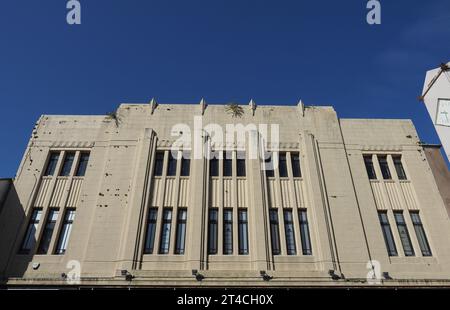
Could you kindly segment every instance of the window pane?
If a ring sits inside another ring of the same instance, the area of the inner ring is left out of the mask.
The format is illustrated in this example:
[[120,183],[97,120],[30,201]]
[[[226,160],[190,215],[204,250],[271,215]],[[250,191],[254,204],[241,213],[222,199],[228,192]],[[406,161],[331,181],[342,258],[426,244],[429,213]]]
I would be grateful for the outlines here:
[[215,177],[219,176],[219,160],[215,158],[214,158],[210,160],[210,176]]
[[372,156],[364,156],[364,161],[367,173],[370,180],[372,180],[377,179],[376,174],[373,163]]
[[269,157],[265,159],[266,177],[274,177],[274,169],[272,161],[273,157],[273,153],[269,153],[270,157]]
[[168,209],[165,209],[163,213],[163,223],[162,227],[159,253],[162,254],[168,254],[169,252],[170,238],[171,227],[172,217],[172,210]]
[[158,210],[155,208],[151,208],[149,211],[148,219],[147,224],[147,231],[145,244],[144,251],[145,254],[152,254],[153,252],[155,239],[157,220],[157,214]]
[[33,248],[36,242],[36,233],[42,214],[42,209],[34,209],[29,222],[22,244],[20,252],[22,254],[30,254],[30,252]]
[[216,209],[209,209],[209,218],[208,239],[208,253],[211,254],[217,254],[217,250],[218,230],[218,210]]
[[187,210],[185,209],[179,209],[178,212],[177,224],[176,241],[175,254],[184,254],[185,252],[185,238],[186,230],[187,214]]
[[181,176],[189,176],[190,174],[190,159],[188,158],[184,158],[182,159]]
[[224,248],[222,253],[226,255],[233,254],[233,225],[232,210],[224,210],[224,230],[223,234],[224,239],[223,246]]
[[299,216],[300,228],[302,247],[302,251],[303,255],[312,255],[312,250],[310,236],[308,219],[307,218],[307,211],[305,210],[299,210]]
[[292,155],[291,153],[292,169],[293,173],[293,177],[300,177],[302,176],[301,173],[300,159],[299,154],[297,154],[293,153]]
[[386,156],[378,156],[379,163],[380,167],[383,177],[383,179],[388,180],[392,179],[388,164]]
[[284,218],[285,228],[286,242],[287,254],[290,255],[296,255],[296,249],[295,238],[294,227],[293,223],[292,210],[284,210]]
[[246,175],[246,170],[245,159],[237,159],[237,176],[240,177],[245,177]]
[[76,175],[80,177],[85,176],[90,155],[89,153],[81,153],[78,166],[77,168]]
[[378,213],[381,226],[383,235],[389,256],[396,256],[398,255],[394,239],[386,212],[380,212]]
[[269,211],[270,217],[271,240],[272,248],[272,254],[275,255],[279,255],[281,254],[281,250],[279,232],[278,211],[279,210],[274,209]]
[[58,216],[59,210],[57,209],[50,209],[49,212],[46,223],[37,252],[39,254],[47,254],[50,246],[51,240]]
[[44,176],[53,176],[55,172],[56,168],[59,158],[59,153],[51,153],[50,156]]
[[154,176],[162,176],[163,171],[164,157],[164,152],[157,152],[156,154],[155,163]]
[[393,158],[394,164],[399,180],[405,180],[407,179],[406,174],[403,167],[402,162],[402,160],[400,156],[396,156],[394,157]]
[[225,158],[223,161],[223,174],[225,177],[229,177],[232,176],[232,159],[230,158]]
[[75,215],[75,210],[73,209],[67,209],[65,215],[62,230],[61,228],[60,236],[59,236],[56,250],[55,254],[63,254],[66,252],[68,243],[72,228],[73,222]]
[[67,152],[69,153],[66,153],[63,164],[60,174],[60,176],[69,176],[70,174],[73,163],[75,157],[75,153],[71,152]]
[[176,174],[177,163],[177,159],[172,155],[172,152],[169,152],[169,158],[168,163],[167,176],[175,176]]
[[417,237],[420,248],[423,256],[432,256],[431,248],[430,248],[427,237],[420,218],[419,213],[420,212],[411,212],[411,217],[414,227],[415,232]]
[[406,223],[404,219],[403,214],[400,212],[395,212],[394,214],[398,230],[402,244],[404,250],[405,256],[413,256],[415,255],[410,238]]
[[239,254],[241,255],[245,255],[249,254],[248,241],[248,224],[247,211],[245,210],[239,210],[238,215],[238,223],[239,249]]
[[279,157],[279,169],[280,177],[288,177],[287,167],[286,158],[286,154],[280,154]]

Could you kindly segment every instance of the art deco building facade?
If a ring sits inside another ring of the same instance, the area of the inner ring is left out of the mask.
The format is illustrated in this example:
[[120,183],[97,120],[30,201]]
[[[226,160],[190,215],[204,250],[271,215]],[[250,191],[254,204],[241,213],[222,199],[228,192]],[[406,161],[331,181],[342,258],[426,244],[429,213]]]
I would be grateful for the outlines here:
[[[407,120],[339,119],[332,107],[294,106],[257,106],[253,104],[228,110],[224,105],[187,105],[157,104],[153,101],[149,104],[122,104],[116,113],[106,116],[42,116],[37,122],[14,181],[0,213],[0,274],[3,285],[80,286],[243,286],[247,287],[270,286],[450,286],[450,224],[448,215],[425,153],[412,122]],[[264,149],[277,162],[275,170],[262,170],[266,159],[250,157],[249,140],[258,125],[279,125],[279,145],[270,134],[267,139],[258,139],[258,150]],[[216,142],[206,128],[213,123],[224,128],[242,123],[248,133],[242,144],[239,139]],[[191,129],[192,144],[184,145],[184,157],[179,157],[171,151],[178,138]],[[204,153],[214,152],[219,157],[192,156],[198,144]],[[195,130],[199,119],[202,123],[200,130]]]

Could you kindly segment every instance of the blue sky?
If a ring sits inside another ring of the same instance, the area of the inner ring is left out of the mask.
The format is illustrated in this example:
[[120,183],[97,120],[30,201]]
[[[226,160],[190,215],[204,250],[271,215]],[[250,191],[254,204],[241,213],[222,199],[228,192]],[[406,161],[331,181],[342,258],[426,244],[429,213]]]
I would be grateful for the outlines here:
[[82,7],[82,26],[69,26],[66,22],[66,0],[2,0],[0,7],[0,101],[3,118],[0,124],[0,140],[3,146],[0,155],[0,177],[14,176],[35,122],[41,114],[104,114],[115,109],[122,102],[147,102],[154,96],[160,103],[198,103],[203,96],[210,103],[238,102],[245,104],[252,98],[259,104],[296,104],[301,97],[308,105],[333,105],[342,118],[412,118],[423,142],[440,143],[424,106],[416,100],[421,91],[426,71],[450,59],[450,0],[408,1],[404,0],[382,1],[382,25],[370,27],[366,22],[366,0],[327,1],[307,0],[190,0],[80,0]]

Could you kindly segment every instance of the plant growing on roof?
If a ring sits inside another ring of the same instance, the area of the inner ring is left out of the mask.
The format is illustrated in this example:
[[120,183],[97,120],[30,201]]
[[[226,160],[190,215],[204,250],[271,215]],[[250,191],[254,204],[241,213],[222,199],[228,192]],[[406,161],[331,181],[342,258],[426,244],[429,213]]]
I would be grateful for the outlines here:
[[117,110],[107,113],[106,119],[110,120],[114,120],[116,127],[120,127],[119,126],[121,120],[118,114]]
[[232,103],[230,104],[229,104],[225,107],[225,111],[230,114],[233,116],[231,117],[242,117],[244,113],[244,109],[240,106],[238,104]]

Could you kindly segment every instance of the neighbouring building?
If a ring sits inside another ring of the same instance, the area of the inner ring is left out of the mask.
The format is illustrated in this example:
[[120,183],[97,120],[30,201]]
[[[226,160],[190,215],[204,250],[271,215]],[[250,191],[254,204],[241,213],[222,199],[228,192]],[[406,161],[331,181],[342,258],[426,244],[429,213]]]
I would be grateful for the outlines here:
[[[195,286],[218,287],[414,286],[450,286],[450,225],[448,213],[431,168],[426,149],[420,142],[411,120],[365,119],[340,119],[331,106],[258,106],[252,101],[249,106],[193,104],[157,104],[153,101],[149,104],[122,104],[116,112],[106,116],[42,116],[37,123],[0,216],[0,277],[3,285],[13,286],[154,287]],[[217,138],[221,130],[229,127],[238,132],[221,142]],[[183,158],[172,150],[190,132],[193,139],[183,141]],[[256,145],[263,157],[251,157],[250,145]],[[267,135],[256,129],[265,124],[269,127]],[[270,161],[277,169],[264,169]],[[202,154],[220,155],[211,158]],[[279,135],[271,135],[278,128]],[[200,147],[201,156],[195,154]]]

